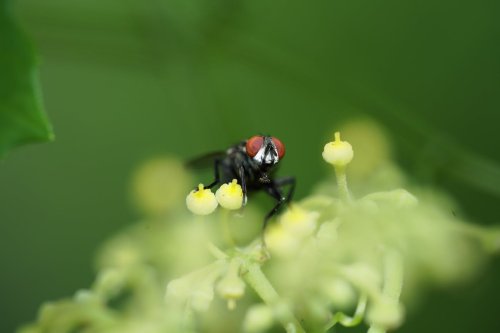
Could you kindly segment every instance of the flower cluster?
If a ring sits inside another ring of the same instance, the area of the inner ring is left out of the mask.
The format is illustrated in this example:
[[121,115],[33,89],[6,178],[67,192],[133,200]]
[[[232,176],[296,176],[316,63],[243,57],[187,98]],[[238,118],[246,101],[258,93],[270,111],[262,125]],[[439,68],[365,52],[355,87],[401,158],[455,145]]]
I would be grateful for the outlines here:
[[[450,201],[430,190],[416,188],[410,191],[402,188],[404,176],[390,161],[366,160],[357,152],[355,160],[352,146],[336,133],[334,141],[326,144],[323,153],[325,161],[333,165],[336,181],[326,179],[307,197],[290,205],[262,235],[260,229],[263,214],[252,204],[245,207],[244,214],[229,214],[230,210],[239,210],[244,202],[241,186],[235,180],[221,186],[215,193],[201,185],[189,193],[185,201],[188,211],[179,202],[187,192],[189,176],[171,160],[143,168],[138,178],[149,186],[136,185],[141,196],[140,206],[147,215],[143,221],[118,235],[105,244],[98,257],[98,276],[90,289],[79,291],[73,298],[45,304],[40,311],[38,321],[19,330],[24,333],[61,332],[171,332],[175,333],[216,332],[243,332],[254,333],[276,331],[277,326],[288,332],[326,332],[336,325],[348,327],[365,324],[369,333],[380,333],[395,329],[403,323],[407,304],[430,285],[449,285],[471,277],[478,271],[485,255],[500,250],[500,229],[487,230],[467,223],[453,216]],[[353,192],[348,187],[347,170],[356,163],[365,164],[377,161],[372,178],[353,183]],[[175,192],[161,197],[178,199],[176,204],[164,203],[156,194],[161,190],[155,186],[165,174],[171,175]],[[371,187],[379,186],[382,178],[384,191],[370,191]],[[358,198],[353,193],[366,193]],[[219,204],[223,209],[215,211]]]

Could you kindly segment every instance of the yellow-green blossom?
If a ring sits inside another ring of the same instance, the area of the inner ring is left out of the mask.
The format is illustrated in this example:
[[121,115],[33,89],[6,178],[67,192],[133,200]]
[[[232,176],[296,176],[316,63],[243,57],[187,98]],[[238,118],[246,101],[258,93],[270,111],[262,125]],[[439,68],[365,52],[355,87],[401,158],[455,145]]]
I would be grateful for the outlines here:
[[247,312],[243,324],[244,331],[248,333],[255,333],[264,332],[269,329],[272,325],[274,321],[274,317],[273,310],[269,306],[262,304],[252,306]]
[[218,202],[222,207],[231,210],[236,210],[242,207],[243,201],[243,194],[242,187],[238,184],[236,179],[233,179],[231,183],[224,184],[217,190],[215,195]]
[[186,199],[186,204],[189,210],[193,213],[199,215],[209,215],[217,208],[218,204],[214,194],[210,189],[204,189],[203,184],[199,184],[198,189],[190,192]]
[[404,309],[399,302],[384,297],[370,304],[367,314],[367,318],[368,322],[377,327],[383,327],[384,329],[391,330],[396,328],[400,326],[404,318]]
[[285,212],[284,212],[280,219],[280,223],[284,226],[283,227],[286,231],[295,235],[295,237],[301,238],[312,234],[315,230],[317,225],[318,213],[309,211],[302,208],[298,205],[293,205]]
[[322,155],[325,160],[329,163],[335,166],[344,166],[348,164],[352,160],[354,155],[352,147],[349,143],[345,141],[341,141],[339,132],[335,132],[335,140],[326,144],[323,151]]
[[293,256],[297,251],[300,247],[300,238],[295,235],[291,233],[281,224],[275,224],[268,227],[265,234],[265,240],[267,247],[271,253],[283,257]]

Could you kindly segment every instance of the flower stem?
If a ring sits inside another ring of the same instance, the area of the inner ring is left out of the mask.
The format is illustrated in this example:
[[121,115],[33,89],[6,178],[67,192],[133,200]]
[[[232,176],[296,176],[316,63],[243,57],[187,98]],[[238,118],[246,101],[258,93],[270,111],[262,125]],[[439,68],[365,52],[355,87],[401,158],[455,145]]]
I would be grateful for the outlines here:
[[386,330],[385,330],[380,327],[373,325],[371,325],[367,333],[386,333]]
[[338,312],[334,314],[325,328],[325,331],[327,331],[338,323],[339,323],[345,327],[352,327],[356,326],[361,323],[363,319],[368,299],[366,295],[362,295],[359,299],[354,315],[351,317],[347,315],[342,312]]
[[226,253],[225,253],[216,246],[211,242],[208,242],[207,247],[209,251],[216,259],[223,260],[227,258],[228,257]]
[[338,189],[340,198],[346,201],[351,201],[351,199],[347,183],[346,170],[345,166],[335,166],[335,170]]
[[383,292],[386,296],[390,297],[393,301],[398,302],[402,290],[403,282],[403,260],[401,255],[398,251],[394,250],[389,250],[386,254],[384,260],[384,268],[385,272],[384,275],[384,283]]
[[225,240],[230,247],[235,247],[236,245],[234,240],[231,234],[231,232],[229,224],[230,210],[225,209],[222,213],[222,223],[223,233]]
[[[280,298],[278,294],[260,268],[260,264],[245,262],[245,267],[247,271],[244,276],[244,277],[247,282],[255,291],[259,296],[268,306],[273,307],[279,304]],[[280,308],[280,315],[278,319],[281,323],[288,333],[305,333],[299,322],[288,308]]]
[[471,224],[463,222],[458,222],[453,225],[453,230],[459,232],[472,238],[477,239],[488,253],[496,253],[500,251],[500,228],[484,228],[478,225]]
[[[402,290],[403,282],[404,271],[403,266],[403,259],[401,254],[397,251],[392,249],[388,249],[385,254],[384,259],[384,283],[382,293],[387,297],[393,302],[397,304]],[[378,325],[371,325],[367,333],[385,333],[386,329]]]

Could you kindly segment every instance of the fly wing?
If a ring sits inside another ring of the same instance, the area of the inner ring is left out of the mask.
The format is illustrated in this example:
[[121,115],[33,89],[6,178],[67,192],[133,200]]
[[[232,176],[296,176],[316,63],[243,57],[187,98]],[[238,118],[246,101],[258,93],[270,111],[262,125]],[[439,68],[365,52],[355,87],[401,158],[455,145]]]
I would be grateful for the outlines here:
[[226,152],[224,151],[217,151],[215,152],[207,153],[207,154],[197,157],[187,161],[184,165],[188,168],[195,169],[199,169],[213,167],[215,160],[223,158],[226,154]]

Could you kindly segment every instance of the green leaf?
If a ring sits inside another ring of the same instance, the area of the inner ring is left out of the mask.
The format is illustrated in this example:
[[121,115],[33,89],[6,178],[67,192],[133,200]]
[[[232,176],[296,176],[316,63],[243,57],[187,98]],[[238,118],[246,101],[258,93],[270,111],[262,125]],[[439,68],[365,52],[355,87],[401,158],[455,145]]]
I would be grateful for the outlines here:
[[28,143],[48,141],[53,139],[53,132],[46,116],[43,111],[40,89],[38,84],[37,61],[33,47],[27,38],[17,26],[11,17],[7,0],[0,0],[0,157],[4,156],[7,151],[16,146]]

